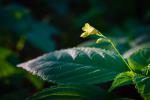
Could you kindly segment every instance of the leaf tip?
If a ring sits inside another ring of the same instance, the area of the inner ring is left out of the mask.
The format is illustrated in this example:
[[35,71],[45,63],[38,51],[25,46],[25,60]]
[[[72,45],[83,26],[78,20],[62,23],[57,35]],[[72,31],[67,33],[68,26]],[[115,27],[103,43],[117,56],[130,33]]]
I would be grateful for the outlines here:
[[24,68],[28,66],[28,63],[21,63],[16,65],[18,66],[16,67],[19,67]]

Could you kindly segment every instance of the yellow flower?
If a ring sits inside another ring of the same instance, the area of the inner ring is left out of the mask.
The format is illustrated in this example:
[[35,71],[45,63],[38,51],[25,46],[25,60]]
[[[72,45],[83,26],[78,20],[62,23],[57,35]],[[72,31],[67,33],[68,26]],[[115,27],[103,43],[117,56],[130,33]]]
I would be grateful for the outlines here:
[[83,37],[84,38],[90,35],[102,34],[100,32],[93,27],[91,26],[87,23],[86,23],[84,27],[81,29],[85,32],[82,33],[80,37]]

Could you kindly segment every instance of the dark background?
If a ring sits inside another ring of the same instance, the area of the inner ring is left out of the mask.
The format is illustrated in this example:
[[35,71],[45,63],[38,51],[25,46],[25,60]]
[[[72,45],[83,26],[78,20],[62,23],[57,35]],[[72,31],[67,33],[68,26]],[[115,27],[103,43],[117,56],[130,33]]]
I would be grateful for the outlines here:
[[[0,81],[0,99],[8,100],[13,99],[14,100],[23,99],[44,88],[53,85],[52,83],[48,83],[41,80],[35,76],[33,76],[27,72],[24,71],[19,68],[16,68],[16,64],[32,59],[45,53],[50,52],[64,48],[68,48],[76,46],[85,41],[97,38],[96,37],[92,37],[85,39],[80,38],[80,35],[82,32],[81,28],[83,27],[85,23],[89,23],[100,31],[107,36],[113,39],[117,42],[122,44],[119,49],[122,54],[127,50],[133,47],[146,42],[150,40],[150,6],[150,0],[1,0],[0,3]],[[126,41],[122,43],[123,39]]]

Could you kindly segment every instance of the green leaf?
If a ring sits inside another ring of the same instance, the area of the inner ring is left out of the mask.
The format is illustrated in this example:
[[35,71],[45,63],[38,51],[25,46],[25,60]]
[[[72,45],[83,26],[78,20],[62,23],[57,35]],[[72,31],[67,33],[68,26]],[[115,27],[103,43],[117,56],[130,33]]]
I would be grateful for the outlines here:
[[150,47],[150,42],[145,42],[147,43],[144,43],[140,45],[132,47],[133,48],[127,51],[123,54],[124,58],[126,58],[126,59],[130,57],[131,55],[135,53],[135,51],[137,51],[143,48],[145,48]]
[[14,74],[15,74],[16,70],[16,68],[7,62],[2,60],[0,60],[0,79],[3,78],[10,76]]
[[42,89],[44,85],[44,81],[35,76],[34,76],[30,74],[26,74],[27,79],[29,79],[32,84],[38,89]]
[[140,49],[135,52],[128,57],[127,59],[129,64],[132,70],[133,69],[136,73],[144,74],[146,73],[141,72],[145,69],[146,65],[147,67],[149,63],[150,65],[150,47],[147,47]]
[[45,89],[42,91],[28,98],[27,100],[97,100],[102,99],[104,100],[104,96],[106,96],[107,92],[95,86],[80,86],[76,85],[76,86],[69,85],[65,86],[66,85],[62,85],[60,86],[54,87]]
[[117,74],[128,70],[127,66],[126,65],[121,59],[119,56],[109,51],[99,49],[95,48],[71,48],[73,49],[69,49],[57,51],[47,54],[32,60],[18,65],[18,67],[21,67],[34,74],[39,76],[43,79],[49,81],[65,84],[91,84],[105,82],[112,80]]
[[124,85],[127,85],[132,83],[132,78],[134,74],[132,74],[134,73],[130,71],[130,73],[128,70],[127,72],[123,72],[117,75],[114,80],[111,87],[110,87],[109,91],[111,91],[116,88]]
[[148,77],[140,75],[137,74],[137,76],[136,74],[133,81],[136,86],[136,88],[137,88],[139,93],[143,96],[145,100],[150,100],[150,77]]
[[0,59],[4,59],[3,60],[5,59],[13,53],[9,50],[1,47],[0,48]]
[[8,58],[12,56],[13,54],[14,53],[9,50],[5,48],[0,47],[0,54],[1,52],[0,57],[0,79],[3,78],[10,76],[16,73],[17,72],[17,68],[15,67],[11,64],[10,63],[8,60]]
[[53,38],[52,39],[52,35],[56,34],[55,35],[59,33],[58,29],[55,27],[51,26],[46,23],[42,22],[38,22],[34,21],[31,26],[31,30],[26,33],[25,36],[26,36],[28,41],[34,46],[40,49],[45,52],[47,52],[52,51],[56,49],[56,44]]

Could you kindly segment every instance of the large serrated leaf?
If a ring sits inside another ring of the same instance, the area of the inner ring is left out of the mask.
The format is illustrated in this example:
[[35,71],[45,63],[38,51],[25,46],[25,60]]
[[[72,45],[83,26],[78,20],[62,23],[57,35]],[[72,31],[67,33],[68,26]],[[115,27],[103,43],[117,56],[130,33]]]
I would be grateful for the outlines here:
[[42,91],[28,98],[27,100],[95,100],[104,99],[105,95],[106,97],[107,92],[95,86],[80,86],[76,85],[78,86],[66,85],[68,86],[63,85],[61,86],[59,86],[45,89]]
[[131,84],[132,82],[133,72],[132,72],[126,71],[128,72],[123,72],[117,75],[114,80],[110,89],[108,90],[111,91],[116,88],[121,86]]
[[117,74],[128,70],[127,66],[126,65],[121,59],[119,56],[109,51],[104,50],[95,48],[74,48],[70,49],[62,50],[47,54],[32,60],[18,65],[18,67],[21,67],[32,73],[37,75],[41,77],[42,79],[55,82],[57,83],[68,84],[91,84],[105,82],[112,80]]

